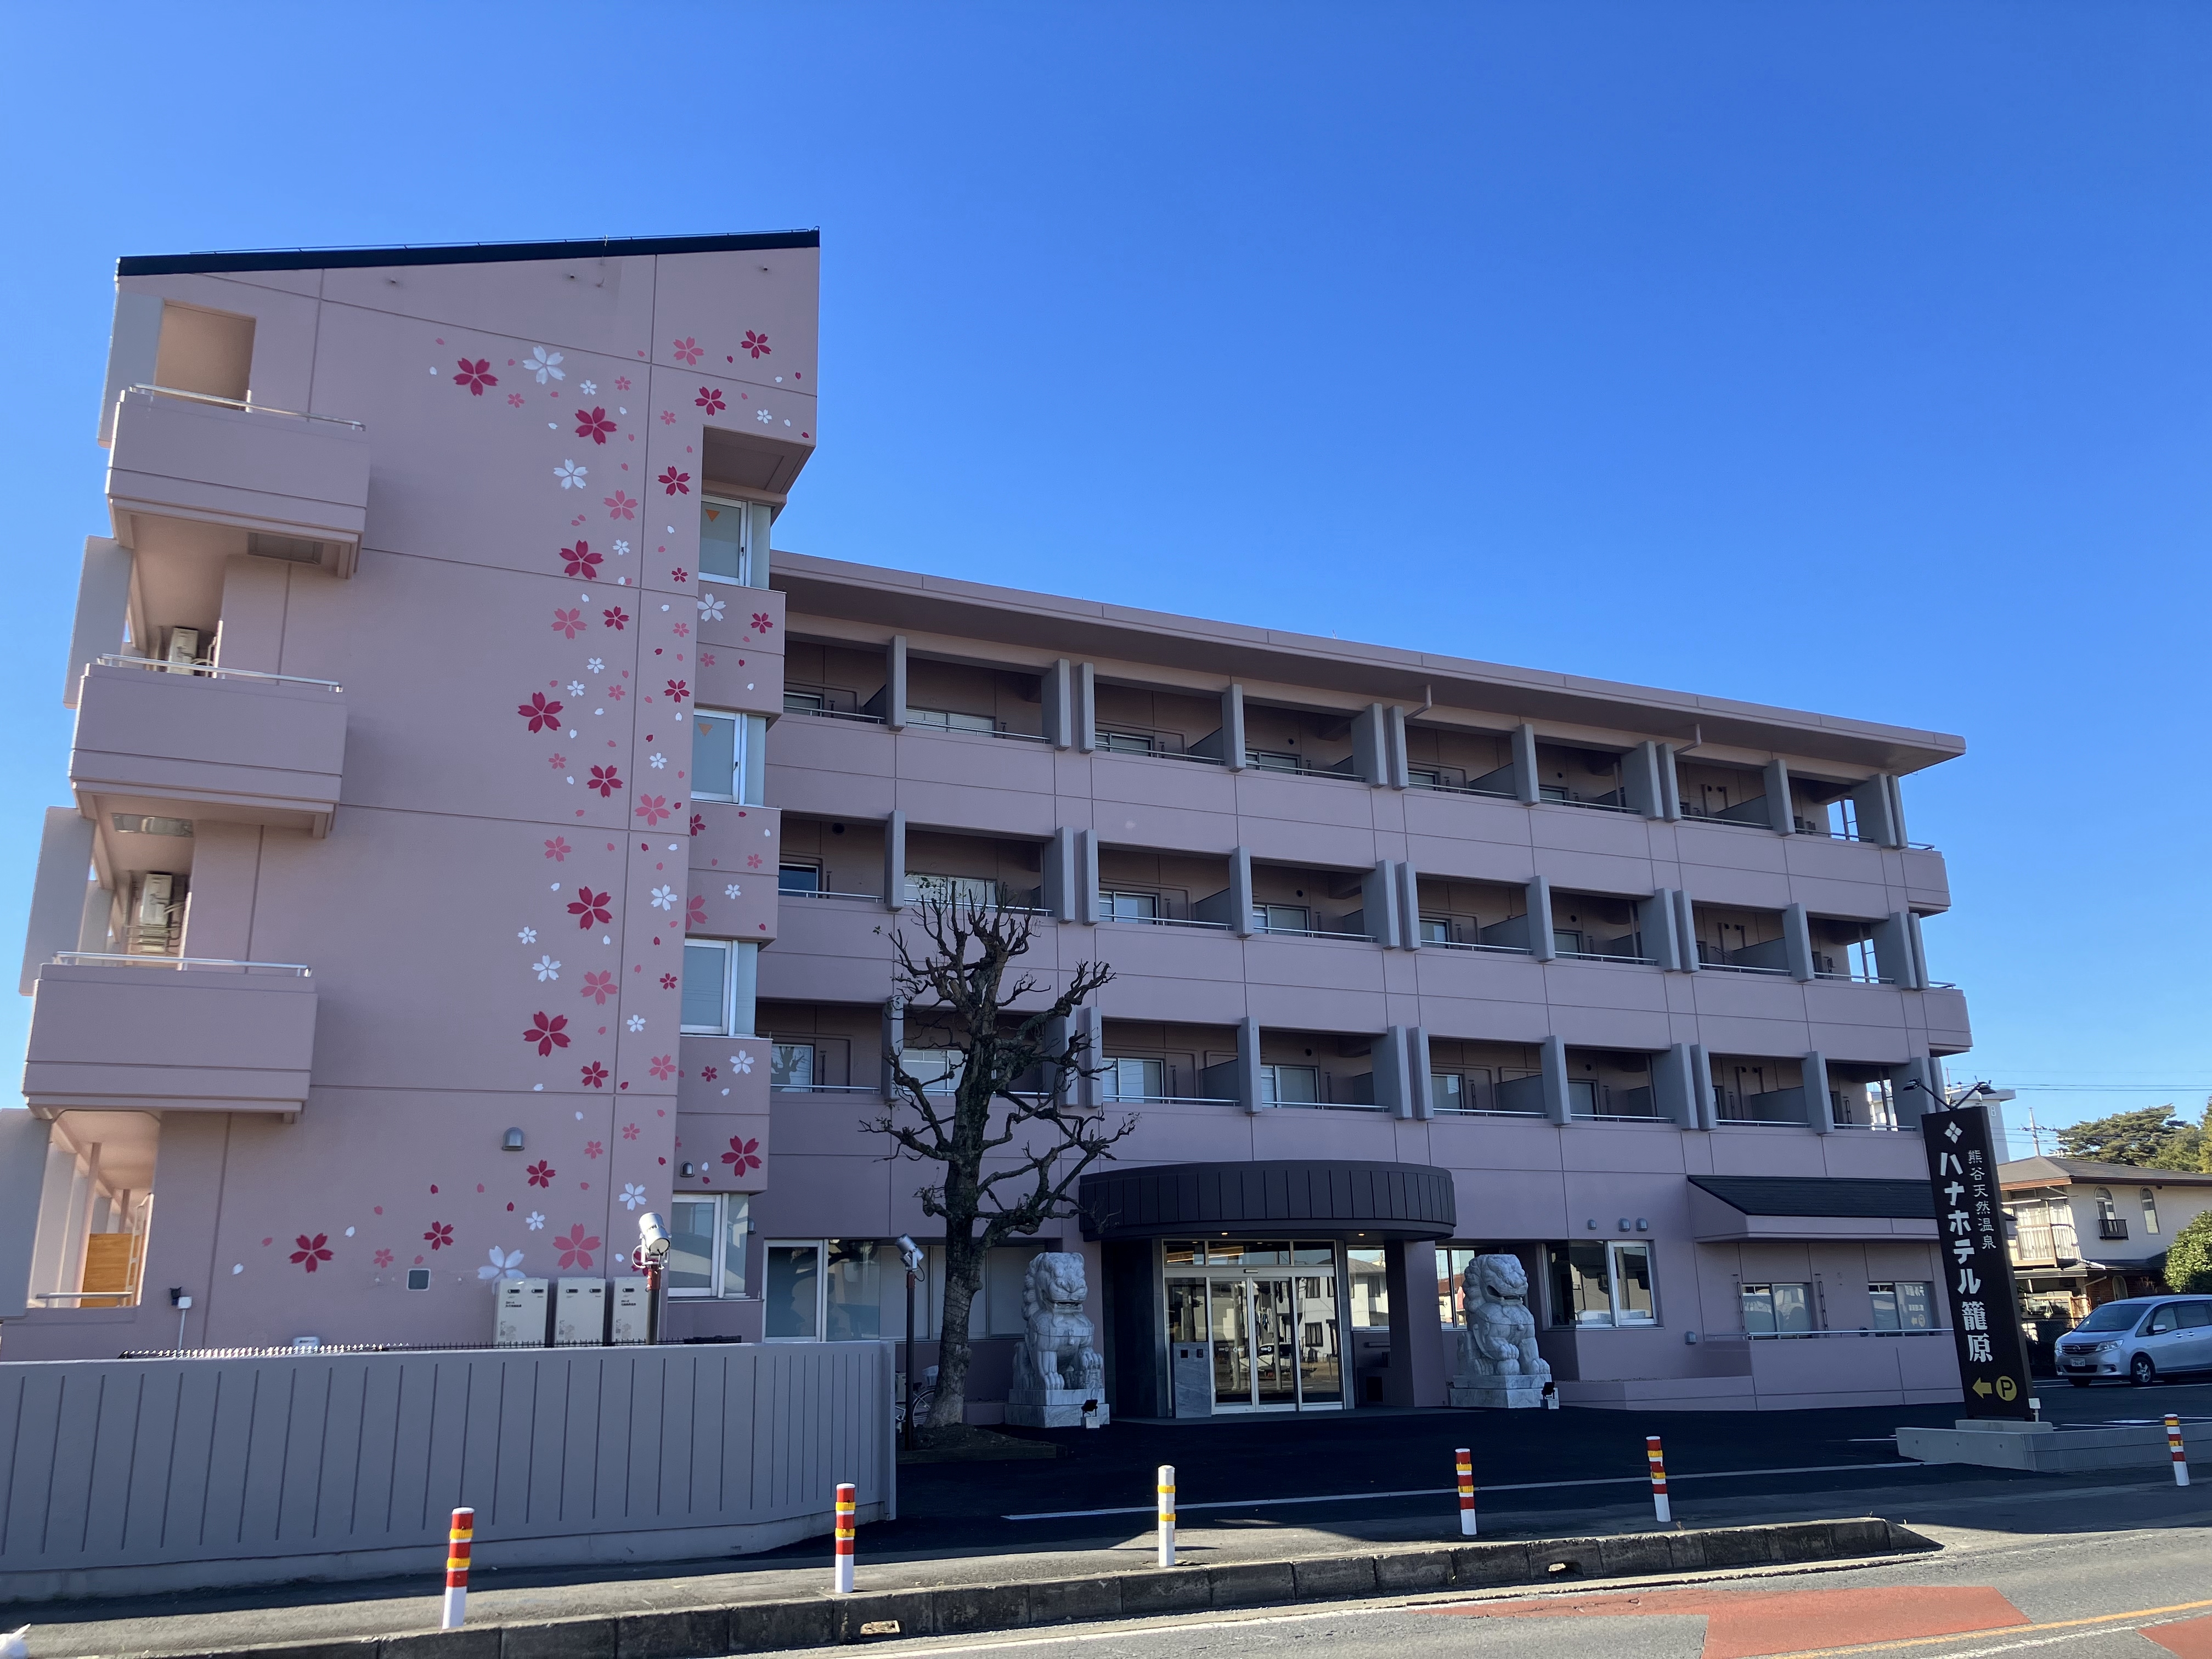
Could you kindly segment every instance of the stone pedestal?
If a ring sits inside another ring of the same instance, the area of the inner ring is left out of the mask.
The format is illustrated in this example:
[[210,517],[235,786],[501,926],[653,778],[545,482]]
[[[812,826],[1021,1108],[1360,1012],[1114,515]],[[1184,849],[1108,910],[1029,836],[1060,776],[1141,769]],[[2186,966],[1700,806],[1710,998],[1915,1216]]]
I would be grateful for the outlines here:
[[2171,1467],[2171,1459],[2162,1425],[2060,1429],[2048,1422],[1959,1419],[1951,1430],[1901,1425],[1896,1432],[1899,1455],[1925,1463],[1961,1463],[2040,1473],[2065,1473],[2085,1470]]
[[1086,1400],[1097,1401],[1096,1419],[1102,1427],[1109,1421],[1109,1409],[1103,1398],[1079,1389],[1055,1389],[1018,1390],[1006,1402],[1004,1419],[1008,1424],[1024,1426],[1054,1428],[1083,1427],[1085,1421],[1083,1407]]
[[1448,1403],[1455,1407],[1517,1409],[1522,1408],[1544,1408],[1543,1389],[1546,1379],[1541,1377],[1490,1376],[1454,1379],[1449,1389]]

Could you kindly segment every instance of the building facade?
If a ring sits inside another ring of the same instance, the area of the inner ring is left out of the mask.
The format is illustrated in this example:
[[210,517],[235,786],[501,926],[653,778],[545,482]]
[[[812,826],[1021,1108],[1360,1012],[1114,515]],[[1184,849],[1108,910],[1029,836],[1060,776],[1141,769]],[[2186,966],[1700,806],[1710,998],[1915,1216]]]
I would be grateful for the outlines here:
[[2105,1301],[2164,1291],[2165,1255],[2173,1236],[2212,1206],[2212,1175],[2038,1155],[2001,1167],[2011,1255],[2025,1313],[2069,1327]]
[[[1480,1252],[1521,1258],[1544,1353],[1569,1404],[1742,1407],[1938,1399],[1956,1393],[1916,1120],[1970,1038],[1961,994],[1931,977],[1921,921],[1950,902],[1942,854],[1907,840],[1901,778],[1962,751],[1948,736],[769,552],[769,526],[814,442],[814,249],[811,238],[125,264],[106,409],[113,536],[91,544],[71,671],[74,805],[51,813],[24,982],[37,998],[25,1081],[42,1195],[20,1242],[30,1294],[0,1339],[11,1358],[202,1342],[484,1340],[510,1277],[620,1273],[646,1206],[677,1234],[666,1334],[793,1342],[904,1334],[898,1235],[930,1242],[916,1166],[884,1157],[887,1056],[927,1078],[947,1033],[891,996],[891,940],[932,897],[1025,909],[1042,978],[1103,959],[1115,974],[1080,1021],[1104,1066],[1080,1103],[1136,1124],[1058,1229],[994,1256],[975,1315],[971,1408],[990,1421],[1010,1368],[1027,1258],[1044,1247],[1083,1253],[1115,1411],[1155,1417],[1441,1403],[1455,1363],[1459,1272]],[[917,1334],[932,1334],[936,1262],[918,1289]]]

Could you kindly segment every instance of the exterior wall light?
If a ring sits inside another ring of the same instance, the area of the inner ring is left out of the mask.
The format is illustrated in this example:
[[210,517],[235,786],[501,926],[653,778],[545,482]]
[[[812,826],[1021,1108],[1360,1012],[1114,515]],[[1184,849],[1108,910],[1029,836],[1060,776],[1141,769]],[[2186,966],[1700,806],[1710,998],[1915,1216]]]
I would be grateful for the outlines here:
[[525,1138],[523,1130],[519,1127],[513,1127],[507,1129],[502,1139],[502,1150],[512,1152],[518,1152],[525,1150]]

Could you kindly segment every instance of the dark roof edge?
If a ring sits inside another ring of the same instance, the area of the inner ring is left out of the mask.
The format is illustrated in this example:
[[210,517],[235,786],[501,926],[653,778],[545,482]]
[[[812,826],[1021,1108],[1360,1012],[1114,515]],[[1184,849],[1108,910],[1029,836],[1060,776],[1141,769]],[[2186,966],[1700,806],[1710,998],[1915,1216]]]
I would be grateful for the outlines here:
[[243,251],[175,255],[123,257],[117,263],[117,276],[447,264],[819,247],[821,233],[817,229],[775,233],[371,247]]

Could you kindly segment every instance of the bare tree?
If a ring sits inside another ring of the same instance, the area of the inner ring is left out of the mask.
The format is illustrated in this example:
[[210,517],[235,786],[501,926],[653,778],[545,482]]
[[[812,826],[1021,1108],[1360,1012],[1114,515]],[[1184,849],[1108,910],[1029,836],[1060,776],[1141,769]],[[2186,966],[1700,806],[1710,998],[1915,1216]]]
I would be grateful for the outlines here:
[[932,1089],[890,1056],[890,1100],[871,1127],[891,1138],[891,1157],[942,1165],[941,1179],[919,1190],[925,1213],[945,1224],[945,1271],[939,1376],[929,1427],[963,1425],[970,1315],[988,1249],[1073,1211],[1072,1194],[1080,1176],[1136,1126],[1132,1117],[1114,1127],[1078,1108],[1079,1084],[1103,1071],[1073,1016],[1113,975],[1106,963],[1081,963],[1048,1003],[1033,1000],[1052,988],[1018,965],[1032,945],[1029,915],[930,894],[907,913],[927,942],[917,945],[903,928],[894,935],[896,992],[909,1008],[944,1019],[959,1060],[949,1092]]

